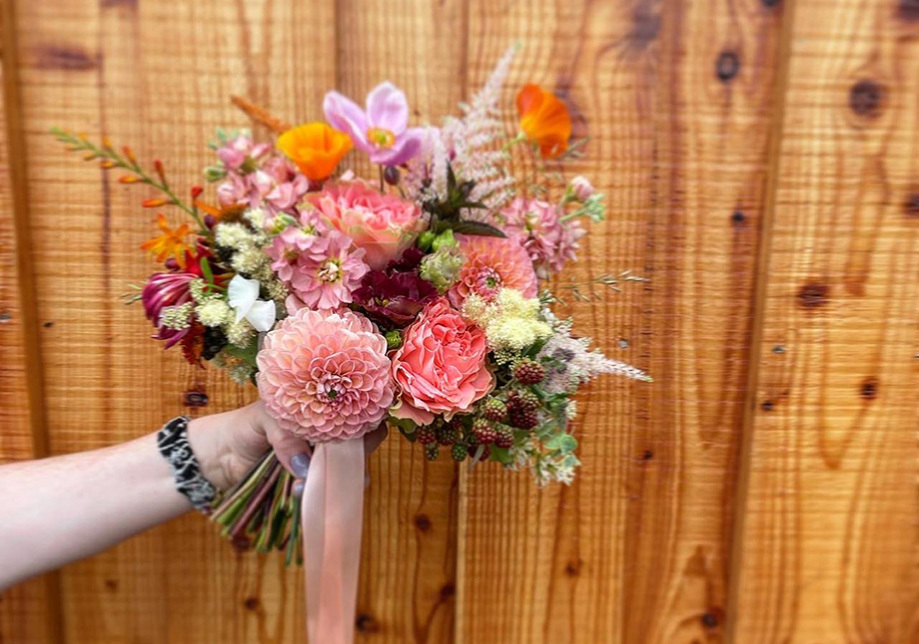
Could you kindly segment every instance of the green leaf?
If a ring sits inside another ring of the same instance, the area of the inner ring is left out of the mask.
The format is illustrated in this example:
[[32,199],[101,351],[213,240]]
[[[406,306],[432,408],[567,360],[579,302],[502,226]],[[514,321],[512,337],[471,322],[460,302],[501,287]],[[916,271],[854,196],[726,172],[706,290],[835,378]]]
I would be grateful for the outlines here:
[[562,433],[557,435],[545,442],[545,448],[552,450],[556,450],[564,452],[571,452],[577,449],[578,443],[574,436]]
[[507,234],[492,225],[481,222],[468,220],[461,220],[447,225],[456,233],[481,236],[487,236],[505,238]]
[[247,347],[243,348],[230,344],[226,345],[222,350],[229,355],[245,361],[252,366],[256,366],[256,358],[258,351],[258,337],[254,336]]
[[212,271],[208,261],[206,257],[202,257],[200,264],[203,275],[206,281],[210,284],[214,284],[214,279]]
[[490,459],[504,465],[508,465],[512,463],[512,458],[509,449],[492,446],[490,453]]

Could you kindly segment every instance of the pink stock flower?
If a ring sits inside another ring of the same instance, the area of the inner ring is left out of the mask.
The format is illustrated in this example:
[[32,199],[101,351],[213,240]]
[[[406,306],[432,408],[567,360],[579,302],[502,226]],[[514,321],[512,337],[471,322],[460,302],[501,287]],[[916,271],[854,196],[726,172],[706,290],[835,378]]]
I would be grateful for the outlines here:
[[307,307],[313,309],[333,309],[353,301],[352,293],[360,286],[362,279],[369,269],[363,258],[365,252],[361,249],[354,249],[349,237],[331,230],[325,238],[328,244],[321,254],[309,254],[301,255],[298,262],[292,267],[292,273],[288,284],[293,294]]
[[183,272],[173,273],[156,273],[151,276],[141,292],[141,299],[147,319],[151,321],[157,329],[157,333],[151,337],[165,342],[164,348],[168,349],[182,340],[188,334],[189,329],[174,329],[161,325],[161,319],[164,309],[185,304],[191,300],[189,284],[197,278],[196,274]]
[[298,266],[304,258],[313,261],[322,261],[328,252],[329,242],[327,235],[329,229],[314,212],[305,211],[300,213],[300,226],[289,226],[274,238],[271,244],[266,248],[266,252],[273,261],[271,267],[281,281],[288,283],[292,280]]
[[426,305],[413,324],[406,329],[403,344],[392,357],[392,376],[401,393],[401,403],[392,410],[393,416],[410,419],[419,424],[430,424],[438,414],[451,415],[469,410],[471,406],[494,388],[495,380],[486,363],[488,348],[484,331],[465,319],[442,297]]
[[216,152],[228,171],[245,173],[254,169],[261,158],[271,151],[271,144],[256,144],[251,137],[245,134],[240,134],[233,139],[224,143]]
[[527,298],[536,297],[538,288],[537,278],[531,261],[525,249],[515,239],[464,235],[457,235],[460,251],[465,258],[458,280],[450,289],[447,294],[452,304],[459,309],[470,294],[475,293],[490,302],[502,288],[518,289]]
[[280,322],[265,338],[263,346],[257,357],[259,372],[257,379],[259,391],[268,411],[277,421],[281,428],[313,442],[323,442],[354,439],[375,428],[386,418],[394,396],[386,340],[368,319],[347,310],[335,312],[303,309]]
[[329,184],[321,191],[307,195],[305,199],[335,228],[352,239],[356,246],[366,251],[365,261],[372,269],[382,269],[391,261],[400,257],[407,248],[411,246],[424,225],[419,207],[415,204],[393,195],[384,194],[362,182]]
[[310,181],[297,171],[294,165],[284,157],[270,156],[266,158],[261,158],[248,173],[229,171],[226,178],[217,188],[218,201],[223,205],[244,205],[248,207],[264,206],[273,212],[282,211],[292,212],[294,208],[310,188]]
[[409,112],[405,94],[387,80],[375,87],[366,97],[366,110],[362,110],[358,105],[338,92],[332,91],[326,94],[323,105],[326,118],[333,127],[349,135],[356,147],[368,153],[373,163],[390,166],[405,163],[420,151],[423,128],[407,128]]
[[505,208],[501,211],[500,216],[504,223],[503,228],[509,237],[515,238],[526,250],[540,278],[548,278],[551,273],[560,271],[567,260],[574,260],[576,251],[579,247],[578,241],[586,232],[577,220],[561,221],[565,213],[562,208],[537,199],[528,200],[518,196]]

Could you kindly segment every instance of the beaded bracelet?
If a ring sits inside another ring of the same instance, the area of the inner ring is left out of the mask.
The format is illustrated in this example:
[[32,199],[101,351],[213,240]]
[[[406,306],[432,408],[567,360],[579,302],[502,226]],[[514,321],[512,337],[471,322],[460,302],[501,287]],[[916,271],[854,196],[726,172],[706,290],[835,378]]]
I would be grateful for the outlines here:
[[217,489],[201,474],[199,464],[188,440],[187,431],[189,419],[185,417],[177,417],[167,422],[157,433],[157,443],[159,451],[169,464],[174,476],[176,489],[186,497],[196,509],[206,514],[210,513],[213,501],[217,498]]

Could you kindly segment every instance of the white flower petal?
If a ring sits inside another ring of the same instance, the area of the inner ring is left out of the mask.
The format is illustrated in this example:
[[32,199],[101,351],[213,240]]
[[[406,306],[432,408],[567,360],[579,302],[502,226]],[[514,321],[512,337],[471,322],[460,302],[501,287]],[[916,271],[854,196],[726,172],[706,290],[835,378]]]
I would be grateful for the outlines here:
[[258,298],[259,290],[259,282],[254,279],[247,279],[237,274],[229,283],[227,292],[229,305],[236,310],[236,322],[239,322],[242,318],[246,316]]
[[246,318],[258,332],[267,332],[272,328],[276,320],[277,311],[275,301],[270,301],[259,300],[254,302],[246,316]]

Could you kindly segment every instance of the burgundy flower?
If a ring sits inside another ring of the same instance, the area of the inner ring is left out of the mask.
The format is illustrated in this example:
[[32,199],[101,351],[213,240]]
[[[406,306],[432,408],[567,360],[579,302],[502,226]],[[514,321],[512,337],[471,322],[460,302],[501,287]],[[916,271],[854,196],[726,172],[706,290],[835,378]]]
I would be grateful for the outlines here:
[[426,303],[436,298],[438,293],[434,286],[414,273],[408,272],[398,272],[388,275],[382,271],[375,270],[369,272],[363,279],[360,287],[353,292],[354,301],[361,305],[369,314],[376,318],[389,321],[398,326],[405,326],[411,323]]
[[141,298],[145,311],[147,319],[152,322],[157,331],[153,338],[165,341],[165,348],[169,348],[180,342],[187,333],[189,329],[172,329],[161,325],[161,317],[164,309],[174,306],[179,306],[192,300],[188,285],[197,277],[194,273],[182,272],[156,273],[150,277],[142,292]]

